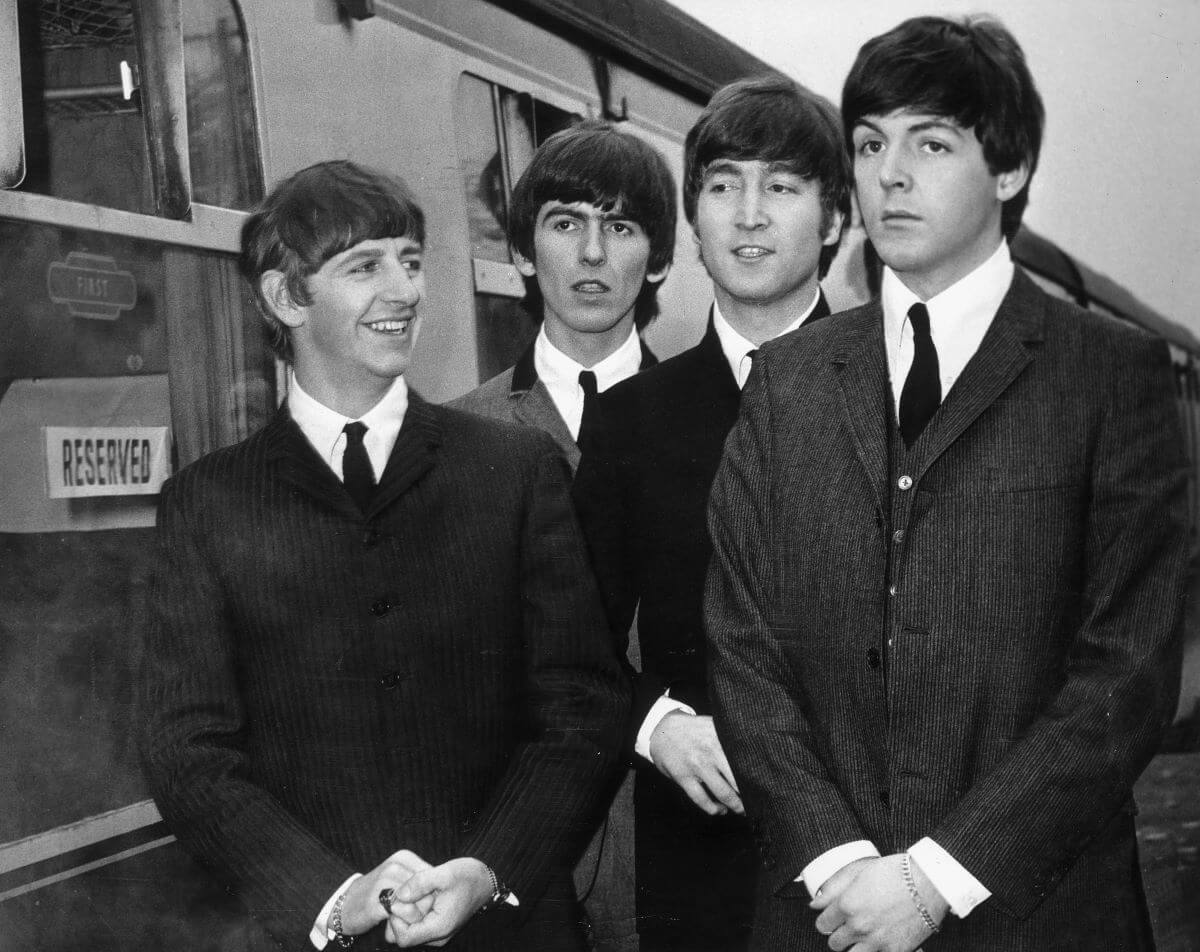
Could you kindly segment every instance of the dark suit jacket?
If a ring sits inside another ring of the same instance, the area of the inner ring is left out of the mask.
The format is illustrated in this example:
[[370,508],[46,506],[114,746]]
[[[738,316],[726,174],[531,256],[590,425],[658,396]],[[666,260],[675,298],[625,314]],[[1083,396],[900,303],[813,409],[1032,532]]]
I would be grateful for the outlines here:
[[393,453],[365,519],[285,411],[244,443],[209,455],[165,484],[160,504],[159,563],[151,600],[146,644],[143,747],[148,775],[162,814],[183,843],[219,876],[287,949],[304,950],[316,914],[350,872],[372,869],[395,849],[410,848],[432,864],[467,854],[488,863],[519,895],[526,933],[506,927],[504,914],[477,919],[453,948],[578,948],[569,870],[596,819],[626,721],[627,689],[604,632],[603,616],[569,504],[567,467],[547,436],[430,405],[413,395]]
[[[531,343],[514,366],[485,382],[474,390],[451,402],[450,406],[490,418],[520,423],[542,430],[550,435],[559,446],[573,471],[579,466],[580,450],[555,405],[546,387],[538,378],[534,363],[534,344]],[[641,342],[642,358],[640,371],[656,365],[657,359],[645,344]]]
[[[705,515],[709,492],[727,434],[737,417],[740,393],[711,321],[698,345],[611,388],[600,396],[596,428],[587,435],[572,492],[620,652],[623,657],[636,609],[642,671],[634,674],[635,692],[629,750],[653,702],[666,691],[702,714],[711,713],[706,680],[706,654],[702,614],[704,580],[711,553]],[[736,948],[750,918],[756,861],[748,829],[738,816],[708,817],[670,780],[637,757],[636,842],[639,928],[644,935],[675,936],[678,948]],[[809,322],[830,313],[822,295]]]
[[886,854],[930,835],[994,894],[965,920],[948,919],[937,948],[1007,950],[1138,949],[1149,943],[1136,858],[1131,790],[1175,708],[1187,541],[1182,443],[1164,343],[1046,295],[1019,271],[991,329],[898,473],[889,469],[889,434],[893,427],[880,305],[869,304],[762,349],[714,487],[709,520],[716,551],[706,599],[718,724],[749,805],[768,873],[756,923],[757,948],[824,949],[792,879],[815,857],[838,844],[869,838]]

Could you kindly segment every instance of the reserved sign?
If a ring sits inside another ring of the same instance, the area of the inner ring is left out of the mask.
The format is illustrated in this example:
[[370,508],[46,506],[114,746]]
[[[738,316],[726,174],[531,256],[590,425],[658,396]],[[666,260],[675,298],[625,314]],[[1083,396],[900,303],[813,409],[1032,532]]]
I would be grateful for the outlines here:
[[156,494],[169,475],[169,427],[44,427],[49,498],[66,498]]

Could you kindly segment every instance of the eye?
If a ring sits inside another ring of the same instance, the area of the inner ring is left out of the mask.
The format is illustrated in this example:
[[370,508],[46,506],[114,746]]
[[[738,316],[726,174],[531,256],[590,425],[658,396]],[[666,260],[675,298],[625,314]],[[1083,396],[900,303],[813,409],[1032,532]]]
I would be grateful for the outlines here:
[[726,193],[733,190],[734,186],[731,181],[722,179],[711,179],[704,185],[704,190],[709,193],[716,194]]
[[775,194],[793,194],[798,192],[799,188],[790,182],[782,181],[777,181],[768,183],[767,190]]
[[922,145],[923,150],[935,154],[940,154],[949,153],[951,150],[947,144],[939,140],[931,140],[926,141]]
[[406,259],[402,261],[402,267],[411,274],[413,274],[421,272],[423,268],[423,263],[421,259],[417,258],[413,258],[411,259]]
[[575,222],[571,219],[567,218],[552,219],[549,223],[550,230],[561,232],[567,232],[573,230],[575,226]]
[[351,273],[358,274],[369,274],[377,272],[380,266],[378,260],[374,259],[370,259],[361,262],[351,269]]
[[635,229],[632,223],[623,221],[614,221],[609,223],[608,227],[611,232],[618,235],[623,236],[631,235],[635,234]]
[[871,156],[879,154],[884,150],[884,143],[879,138],[864,138],[858,145],[856,150],[859,155],[866,156]]

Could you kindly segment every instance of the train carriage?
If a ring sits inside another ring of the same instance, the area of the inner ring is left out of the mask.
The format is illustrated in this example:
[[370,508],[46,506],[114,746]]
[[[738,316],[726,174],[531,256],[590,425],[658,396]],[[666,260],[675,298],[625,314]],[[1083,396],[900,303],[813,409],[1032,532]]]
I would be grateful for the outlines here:
[[[251,298],[235,270],[240,226],[267,184],[321,158],[346,157],[399,174],[411,184],[428,215],[428,298],[411,383],[432,401],[451,399],[510,364],[537,329],[518,305],[523,288],[502,236],[507,197],[538,142],[582,115],[614,118],[661,150],[679,178],[683,137],[714,88],[768,67],[662,1],[432,0],[0,0],[0,659],[0,935],[35,950],[260,949],[270,941],[177,845],[149,799],[138,766],[133,705],[139,658],[137,607],[146,582],[157,490],[171,473],[209,450],[241,439],[265,420],[284,392],[284,371],[267,350]],[[1172,343],[1192,460],[1199,440],[1197,341],[1028,231],[1014,252],[1048,287],[1160,333]],[[693,344],[702,332],[711,286],[681,221],[679,251],[647,339],[661,358]],[[871,292],[860,229],[854,229],[838,258],[826,290],[835,309],[862,302]],[[629,938],[629,922],[613,922],[614,943]],[[1192,684],[1181,711],[1188,714],[1200,689]]]

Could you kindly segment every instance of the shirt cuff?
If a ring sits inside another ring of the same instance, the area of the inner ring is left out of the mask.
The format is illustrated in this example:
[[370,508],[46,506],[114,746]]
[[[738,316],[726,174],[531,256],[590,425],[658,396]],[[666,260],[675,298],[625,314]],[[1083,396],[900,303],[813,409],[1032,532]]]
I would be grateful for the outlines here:
[[817,857],[804,868],[796,881],[803,881],[810,894],[815,897],[818,891],[831,876],[850,863],[863,858],[879,858],[881,854],[871,841],[861,840],[847,843],[829,850]]
[[323,950],[334,937],[329,933],[328,926],[329,917],[337,900],[361,874],[355,873],[346,880],[333,894],[326,903],[315,920],[309,937],[312,944],[317,950]]
[[969,872],[931,838],[925,837],[908,849],[911,859],[917,863],[921,870],[948,903],[953,914],[961,918],[965,917],[977,906],[991,896],[990,892]]
[[635,752],[653,764],[649,746],[651,736],[664,716],[675,711],[680,711],[695,716],[695,709],[680,701],[670,698],[668,694],[664,694],[655,700],[644,720],[638,732],[635,742]]

